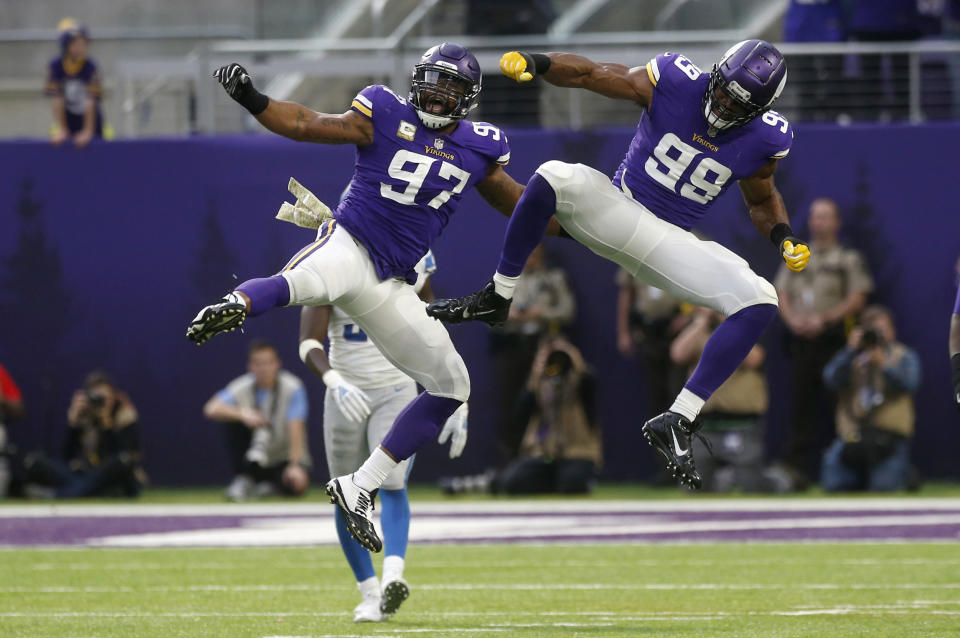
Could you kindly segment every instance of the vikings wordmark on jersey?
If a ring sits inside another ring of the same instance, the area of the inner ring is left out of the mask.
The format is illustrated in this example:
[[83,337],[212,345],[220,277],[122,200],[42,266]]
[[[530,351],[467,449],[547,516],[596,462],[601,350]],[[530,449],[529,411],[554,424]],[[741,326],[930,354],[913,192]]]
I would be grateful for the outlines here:
[[720,134],[705,120],[702,103],[710,81],[710,74],[703,72],[686,57],[671,52],[654,57],[646,66],[647,74],[655,88],[651,104],[643,113],[630,147],[613,180],[615,185],[663,219],[689,231],[707,211],[709,205],[733,183],[754,173],[770,160],[787,157],[794,133],[787,120],[776,111],[768,111],[742,125],[724,131]]

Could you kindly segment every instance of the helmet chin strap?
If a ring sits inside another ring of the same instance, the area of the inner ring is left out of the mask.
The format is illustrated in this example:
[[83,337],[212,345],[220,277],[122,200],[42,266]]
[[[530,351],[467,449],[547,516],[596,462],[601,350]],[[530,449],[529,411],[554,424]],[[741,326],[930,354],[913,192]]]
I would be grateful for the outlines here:
[[417,115],[421,121],[427,128],[434,129],[439,129],[453,123],[457,119],[447,116],[443,116],[430,114],[418,108],[416,108]]

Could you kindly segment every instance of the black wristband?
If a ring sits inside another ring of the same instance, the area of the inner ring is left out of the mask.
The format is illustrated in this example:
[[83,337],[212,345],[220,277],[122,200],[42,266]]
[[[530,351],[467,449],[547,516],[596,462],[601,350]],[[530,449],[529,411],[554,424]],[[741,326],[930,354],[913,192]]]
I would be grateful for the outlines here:
[[236,101],[249,111],[252,115],[256,116],[266,109],[270,100],[268,96],[262,94],[253,87],[251,83],[247,83],[244,92]]
[[785,223],[778,223],[771,229],[769,237],[773,244],[779,249],[780,249],[784,240],[789,237],[793,236],[793,232],[789,225]]
[[951,359],[952,379],[955,388],[960,388],[960,353],[959,353],[952,356]]
[[536,74],[541,75],[547,72],[551,65],[551,60],[546,54],[534,53],[529,55],[533,61]]

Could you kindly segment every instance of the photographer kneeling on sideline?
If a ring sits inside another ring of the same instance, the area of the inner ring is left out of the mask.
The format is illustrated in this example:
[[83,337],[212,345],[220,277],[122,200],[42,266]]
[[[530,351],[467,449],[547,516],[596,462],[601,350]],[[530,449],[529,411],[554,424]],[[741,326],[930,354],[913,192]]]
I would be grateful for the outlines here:
[[890,311],[874,304],[863,311],[860,325],[851,331],[846,348],[835,355],[822,372],[826,386],[838,393],[836,420],[838,437],[824,454],[821,476],[824,491],[849,491],[854,490],[889,491],[907,488],[911,472],[910,455],[910,440],[913,434],[915,418],[913,395],[919,387],[921,374],[919,357],[914,350],[896,340],[895,326]]

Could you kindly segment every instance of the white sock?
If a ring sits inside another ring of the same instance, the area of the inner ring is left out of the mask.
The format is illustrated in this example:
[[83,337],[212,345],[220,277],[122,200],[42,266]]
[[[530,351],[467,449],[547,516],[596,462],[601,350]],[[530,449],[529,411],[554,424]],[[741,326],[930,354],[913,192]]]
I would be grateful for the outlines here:
[[382,570],[383,576],[382,583],[388,583],[397,580],[402,579],[404,567],[405,559],[398,555],[389,555],[384,557]]
[[369,492],[379,488],[393,469],[397,467],[398,463],[391,458],[378,446],[374,451],[355,473],[351,476],[355,485]]
[[683,388],[670,408],[670,411],[680,414],[692,423],[697,417],[706,401],[686,388]]
[[506,299],[512,299],[519,276],[515,277],[509,277],[497,272],[493,275],[493,280],[495,287],[495,292],[502,297]]
[[376,577],[373,576],[357,583],[357,586],[364,599],[370,599],[368,598],[379,599],[381,596],[380,586]]

